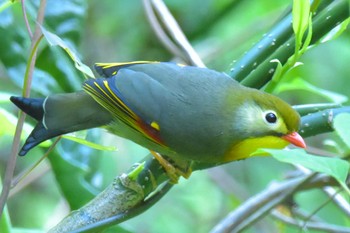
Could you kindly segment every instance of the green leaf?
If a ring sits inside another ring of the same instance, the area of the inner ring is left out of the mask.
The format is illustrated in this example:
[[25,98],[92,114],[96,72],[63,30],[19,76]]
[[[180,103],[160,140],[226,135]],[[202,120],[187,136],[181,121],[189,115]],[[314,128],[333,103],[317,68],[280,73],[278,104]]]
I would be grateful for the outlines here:
[[266,149],[260,149],[257,153],[267,153],[271,155],[276,159],[284,163],[297,164],[301,165],[313,171],[323,173],[328,175],[332,177],[338,181],[341,185],[350,195],[350,191],[345,182],[346,182],[347,176],[349,172],[350,165],[347,161],[337,158],[322,157],[313,155],[307,153],[301,149],[288,150]]
[[140,173],[140,172],[144,170],[145,166],[145,162],[141,162],[143,163],[137,164],[139,165],[132,170],[132,171],[127,174],[130,179],[135,181]]
[[341,113],[336,116],[334,120],[333,127],[334,127],[336,132],[347,146],[349,149],[350,147],[350,114],[348,113]]
[[335,103],[336,103],[340,104],[345,102],[349,99],[346,96],[330,91],[320,88],[317,87],[304,80],[299,77],[297,77],[287,82],[283,82],[278,85],[274,91],[276,94],[284,91],[297,90],[304,90],[321,96]]
[[74,136],[70,135],[64,135],[61,137],[78,143],[79,143],[87,146],[94,149],[105,151],[115,151],[117,150],[116,147],[112,146],[105,146],[91,142],[92,141],[87,141],[86,139]]
[[320,41],[320,43],[324,43],[337,38],[347,29],[350,22],[350,18],[347,19],[337,26],[323,37]]
[[18,3],[15,1],[2,1],[4,2],[0,3],[0,13],[1,13],[13,4]]
[[71,58],[75,63],[75,67],[83,73],[87,75],[89,77],[94,78],[94,77],[93,73],[89,67],[81,62],[79,58],[76,54],[70,47],[70,46],[59,37],[55,34],[48,31],[41,25],[40,26],[41,30],[46,39],[51,46],[58,46],[64,49]]
[[293,3],[293,9],[292,13],[293,21],[293,25],[292,23],[294,34],[295,32],[296,39],[299,45],[301,44],[303,37],[305,31],[306,31],[309,21],[310,8],[310,4],[309,0],[294,0]]

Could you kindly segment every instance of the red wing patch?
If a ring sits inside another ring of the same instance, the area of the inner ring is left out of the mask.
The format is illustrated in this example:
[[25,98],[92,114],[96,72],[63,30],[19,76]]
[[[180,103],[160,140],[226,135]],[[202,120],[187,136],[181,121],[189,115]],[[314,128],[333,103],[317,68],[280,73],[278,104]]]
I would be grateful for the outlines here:
[[114,82],[109,79],[99,78],[101,79],[90,79],[85,82],[83,86],[84,90],[89,94],[102,106],[111,113],[115,117],[130,127],[144,135],[146,138],[155,143],[165,147],[165,146],[160,136],[160,129],[159,125],[155,122],[151,122],[149,123],[140,118],[133,110],[129,108],[118,89],[116,89],[113,85],[109,85],[109,81]]

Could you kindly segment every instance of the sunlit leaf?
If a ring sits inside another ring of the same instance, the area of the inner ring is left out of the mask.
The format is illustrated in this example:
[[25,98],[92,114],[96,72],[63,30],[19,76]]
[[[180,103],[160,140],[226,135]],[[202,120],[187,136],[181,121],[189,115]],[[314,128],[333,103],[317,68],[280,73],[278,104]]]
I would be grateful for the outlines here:
[[321,43],[325,43],[326,42],[337,38],[347,29],[350,22],[350,18],[348,18],[348,19],[344,21],[340,24],[337,26],[323,37],[320,41]]
[[272,78],[272,80],[277,80],[275,79],[279,80],[279,79],[282,74],[282,67],[283,67],[281,63],[278,59],[274,59],[269,62],[273,63],[277,63],[277,66],[274,72],[274,74]]
[[320,88],[317,87],[302,79],[298,77],[286,82],[281,83],[275,88],[275,93],[279,93],[284,91],[297,90],[304,90],[321,96],[335,103],[343,103],[347,101],[348,99],[347,97],[341,94],[330,91]]
[[298,42],[300,45],[303,38],[304,33],[307,28],[309,20],[310,8],[310,1],[308,0],[294,0],[293,3],[293,12],[292,10],[293,21],[292,26]]
[[51,46],[59,46],[64,49],[75,63],[75,67],[83,73],[87,75],[89,77],[94,77],[93,73],[90,68],[80,61],[79,57],[76,54],[70,47],[70,46],[59,37],[55,34],[48,31],[42,26],[40,25],[41,30],[46,39]]
[[333,125],[337,133],[347,146],[350,148],[350,114],[348,113],[341,113],[343,114],[339,114],[335,117]]
[[98,144],[92,142],[82,138],[69,135],[64,135],[63,138],[82,144],[94,149],[106,151],[115,151],[117,150],[116,147],[110,146],[105,146]]
[[323,173],[328,175],[332,177],[338,181],[350,194],[350,190],[347,188],[346,183],[347,176],[349,172],[350,166],[349,162],[338,158],[333,158],[317,156],[306,153],[305,151],[300,149],[290,150],[263,149],[258,152],[267,153],[271,155],[276,159],[282,162],[293,164],[298,164],[303,166],[313,171]]

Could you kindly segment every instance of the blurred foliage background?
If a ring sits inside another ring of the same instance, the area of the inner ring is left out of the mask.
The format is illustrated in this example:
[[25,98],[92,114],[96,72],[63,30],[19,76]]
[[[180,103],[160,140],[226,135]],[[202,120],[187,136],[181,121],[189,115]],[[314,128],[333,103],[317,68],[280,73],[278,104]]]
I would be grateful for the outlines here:
[[[53,226],[72,209],[77,209],[106,187],[116,175],[122,173],[148,153],[146,150],[130,142],[111,135],[100,129],[93,129],[86,132],[79,132],[95,143],[117,147],[117,151],[99,151],[65,139],[61,140],[52,154],[12,190],[8,204],[8,209],[13,226],[23,232],[29,229],[44,231]],[[268,157],[250,159],[229,164],[208,170],[195,172],[188,181],[183,179],[164,198],[148,211],[122,224],[126,232],[207,232],[221,219],[242,202],[254,194],[262,190],[271,182],[283,179],[293,168]],[[84,63],[92,67],[95,62],[117,62],[139,60],[178,61],[159,42],[147,21],[141,1],[89,0],[48,0],[45,13],[44,27],[58,35],[77,52]],[[290,6],[291,1],[283,0],[267,1],[213,0],[169,1],[165,2],[192,44],[208,67],[220,71],[229,72],[233,62],[243,54],[273,26]],[[0,63],[0,173],[4,174],[6,162],[9,156],[17,118],[17,110],[9,101],[10,95],[21,95],[24,74],[30,51],[30,41],[24,22],[20,3],[16,2],[5,7],[8,1],[0,0]],[[307,52],[302,58],[303,65],[288,75],[299,76],[317,86],[349,97],[350,46],[349,45],[350,34],[347,30],[337,39],[317,46]],[[80,90],[84,77],[74,66],[67,54],[60,47],[50,47],[46,41],[41,41],[39,48],[38,57],[31,90],[31,97],[41,97],[52,93],[69,92]],[[301,192],[296,199],[296,208],[313,212],[329,198],[319,190]],[[350,226],[350,220],[331,203],[321,208],[316,214],[320,218],[339,225]],[[295,232],[296,229],[282,224],[272,218],[265,218],[246,232]],[[325,102],[329,100],[305,91],[292,91],[281,95],[292,104]],[[28,168],[44,154],[50,143],[46,143],[30,152],[26,157],[19,157],[15,173],[19,174]],[[35,19],[39,0],[26,1],[27,13],[31,27],[35,28]],[[331,134],[309,139],[307,144],[322,148],[330,148],[324,145],[324,138],[336,138]],[[33,119],[27,118],[23,139],[28,135],[34,123]]]

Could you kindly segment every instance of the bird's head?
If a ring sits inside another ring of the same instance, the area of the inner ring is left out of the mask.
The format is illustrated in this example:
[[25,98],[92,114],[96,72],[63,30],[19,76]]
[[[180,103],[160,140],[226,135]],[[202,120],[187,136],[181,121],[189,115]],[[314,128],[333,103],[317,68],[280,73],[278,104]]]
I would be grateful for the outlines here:
[[305,148],[306,145],[302,137],[297,133],[300,125],[300,116],[291,106],[279,98],[275,96],[252,89],[249,89],[249,95],[246,91],[245,97],[241,99],[239,106],[236,106],[235,116],[234,118],[235,122],[240,122],[240,124],[235,124],[235,128],[234,130],[239,136],[240,140],[234,144],[227,155],[228,156],[227,160],[239,159],[248,157],[259,148],[272,148],[279,149],[284,147],[290,143],[298,147]]

